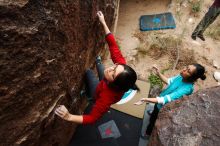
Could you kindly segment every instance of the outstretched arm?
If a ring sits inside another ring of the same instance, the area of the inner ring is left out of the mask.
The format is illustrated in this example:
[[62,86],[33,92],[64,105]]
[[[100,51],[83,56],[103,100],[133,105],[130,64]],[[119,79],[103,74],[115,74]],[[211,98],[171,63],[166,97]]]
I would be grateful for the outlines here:
[[83,116],[81,115],[73,115],[69,113],[69,112],[64,105],[61,105],[57,107],[55,111],[55,114],[62,118],[63,119],[67,121],[69,121],[75,123],[82,124],[83,120]]
[[158,66],[154,65],[153,68],[155,72],[160,78],[164,83],[168,84],[168,78],[161,73],[160,74],[160,70],[156,67]]
[[144,102],[157,103],[158,103],[158,98],[143,98],[141,99],[137,102],[134,103],[134,105],[140,105],[144,103]]
[[110,33],[110,31],[105,21],[103,13],[100,11],[97,12],[97,13],[99,20],[103,27],[106,35]]
[[90,113],[85,115],[74,115],[69,113],[69,112],[64,105],[61,105],[56,108],[55,113],[57,115],[61,118],[67,121],[79,124],[91,124],[96,122],[102,115],[108,111],[110,107],[113,102],[110,100],[111,101],[106,101],[105,98],[101,98],[97,99],[95,104],[94,104],[92,109]]
[[158,99],[156,98],[142,98],[141,101],[146,102],[154,103],[158,103]]
[[127,64],[126,63],[125,59],[121,53],[121,51],[120,51],[113,35],[113,33],[112,35],[105,21],[103,13],[100,11],[98,11],[97,14],[98,17],[100,22],[102,25],[104,29],[106,36],[106,40],[108,44],[110,53],[111,54],[111,58],[115,65],[115,63],[123,64]]
[[133,104],[138,105],[140,105],[144,103],[145,102],[156,103],[163,104],[163,105],[169,102],[173,101],[182,97],[185,95],[189,95],[192,94],[193,90],[193,88],[190,85],[186,86],[185,86],[181,88],[177,89],[171,93],[167,95],[159,97],[153,98],[143,98],[139,101]]

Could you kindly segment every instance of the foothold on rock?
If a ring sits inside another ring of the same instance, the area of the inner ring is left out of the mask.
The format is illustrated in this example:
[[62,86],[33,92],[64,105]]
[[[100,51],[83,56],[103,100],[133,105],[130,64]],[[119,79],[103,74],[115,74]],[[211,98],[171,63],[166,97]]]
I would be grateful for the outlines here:
[[2,0],[4,1],[0,1],[0,5],[3,6],[13,5],[16,6],[23,7],[30,1],[28,0],[18,0],[14,1],[14,0],[13,1],[9,0]]
[[203,90],[199,90],[199,91],[187,97],[184,97],[181,99],[167,104],[161,109],[159,114],[149,142],[147,146],[172,146],[176,145],[181,146],[211,146],[209,145],[215,146],[219,146],[220,141],[219,137],[220,133],[220,123],[219,121],[220,111],[218,110],[220,106],[220,102],[218,102],[220,97],[220,86]]

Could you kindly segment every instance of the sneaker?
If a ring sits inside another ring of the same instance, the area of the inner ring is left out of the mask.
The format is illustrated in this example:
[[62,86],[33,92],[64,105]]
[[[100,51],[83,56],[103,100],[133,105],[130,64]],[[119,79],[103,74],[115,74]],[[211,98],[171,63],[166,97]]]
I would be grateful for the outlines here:
[[96,62],[99,63],[101,63],[101,56],[97,56],[96,58]]
[[197,34],[197,38],[198,37],[203,41],[205,41],[205,39],[203,35],[204,34]]
[[80,93],[80,97],[83,98],[81,97],[86,97],[86,91],[85,90],[81,90]]
[[196,40],[196,35],[192,34],[191,37],[193,40]]

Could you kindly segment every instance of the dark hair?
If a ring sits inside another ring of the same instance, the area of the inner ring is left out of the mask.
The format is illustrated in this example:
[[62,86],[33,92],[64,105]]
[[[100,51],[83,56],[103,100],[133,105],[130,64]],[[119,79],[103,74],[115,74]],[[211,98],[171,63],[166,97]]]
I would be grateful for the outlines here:
[[199,78],[203,80],[207,79],[206,78],[206,75],[203,73],[205,73],[205,69],[202,65],[198,64],[194,64],[192,65],[196,67],[196,68],[195,72],[187,79],[189,82],[194,82]]
[[137,79],[137,75],[135,71],[129,66],[128,65],[120,64],[121,65],[124,67],[124,71],[118,75],[112,83],[111,83],[113,87],[115,87],[120,90],[127,91],[130,89],[137,90],[139,91],[139,89],[135,83]]

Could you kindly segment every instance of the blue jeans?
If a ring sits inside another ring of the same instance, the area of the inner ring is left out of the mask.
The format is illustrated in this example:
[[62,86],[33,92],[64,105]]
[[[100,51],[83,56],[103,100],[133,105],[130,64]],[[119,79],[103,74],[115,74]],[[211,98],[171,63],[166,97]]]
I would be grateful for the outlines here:
[[104,67],[101,61],[101,59],[96,59],[96,67],[98,74],[99,80],[91,69],[86,70],[86,93],[89,99],[92,99],[95,93],[96,88],[100,80],[101,81],[103,79],[104,75]]

